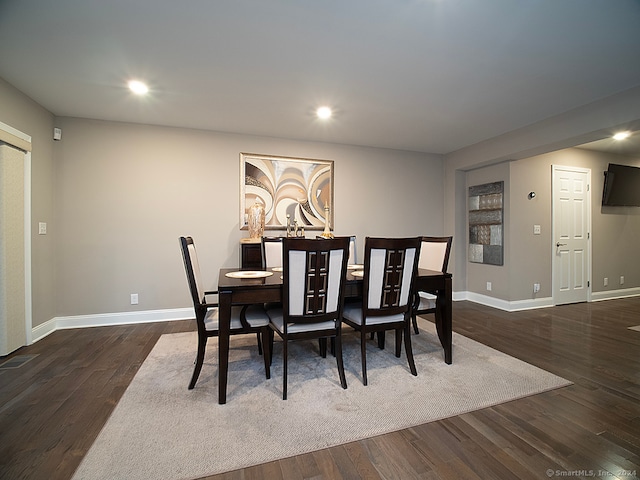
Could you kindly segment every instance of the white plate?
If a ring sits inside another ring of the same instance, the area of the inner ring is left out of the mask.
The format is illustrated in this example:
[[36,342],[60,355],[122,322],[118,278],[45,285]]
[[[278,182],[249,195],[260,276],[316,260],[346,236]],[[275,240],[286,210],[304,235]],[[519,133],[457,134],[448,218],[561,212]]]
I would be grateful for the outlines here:
[[283,267],[273,267],[271,270],[274,272],[281,272],[283,271]]
[[364,275],[364,271],[362,270],[356,270],[351,272],[351,275],[355,277],[363,277]]
[[232,271],[234,272],[229,272],[225,274],[227,277],[234,278],[248,279],[261,278],[267,277],[273,275],[273,272],[267,271]]
[[347,267],[348,270],[362,270],[364,267],[364,265],[358,264],[349,264]]

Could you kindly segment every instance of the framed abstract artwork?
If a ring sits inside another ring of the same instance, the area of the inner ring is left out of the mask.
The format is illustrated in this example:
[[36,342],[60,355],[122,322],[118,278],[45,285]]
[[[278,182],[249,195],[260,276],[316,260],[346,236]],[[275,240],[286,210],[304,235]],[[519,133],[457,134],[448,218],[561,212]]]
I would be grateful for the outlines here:
[[288,220],[307,230],[323,230],[325,223],[325,206],[329,207],[329,224],[333,227],[334,204],[333,199],[333,161],[244,153],[240,153],[240,227],[243,231],[248,228],[248,209],[257,202],[262,202],[265,210],[265,230],[282,230],[287,228]]
[[503,220],[504,204],[503,200],[504,190],[504,181],[490,183],[469,187],[468,199],[469,231],[469,262],[493,265],[503,265]]

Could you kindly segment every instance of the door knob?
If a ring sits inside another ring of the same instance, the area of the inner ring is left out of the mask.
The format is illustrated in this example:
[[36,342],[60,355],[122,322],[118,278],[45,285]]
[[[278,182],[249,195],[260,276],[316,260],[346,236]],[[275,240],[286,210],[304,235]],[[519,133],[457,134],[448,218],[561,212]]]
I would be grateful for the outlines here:
[[556,245],[556,247],[566,246],[568,244],[557,242]]

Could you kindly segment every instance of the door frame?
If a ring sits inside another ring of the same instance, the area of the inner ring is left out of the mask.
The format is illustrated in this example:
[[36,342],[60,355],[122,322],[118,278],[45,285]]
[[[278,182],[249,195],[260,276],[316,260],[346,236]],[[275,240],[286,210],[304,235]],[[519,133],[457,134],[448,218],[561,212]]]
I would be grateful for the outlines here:
[[[26,345],[33,344],[32,325],[32,263],[31,246],[32,246],[31,235],[31,151],[24,152],[24,243],[25,303],[25,337]],[[30,136],[0,121],[0,130],[14,136],[31,144],[31,136]]]
[[555,184],[556,172],[559,170],[568,170],[580,173],[585,173],[587,177],[587,194],[586,196],[588,204],[586,209],[587,250],[586,260],[587,282],[588,282],[586,291],[587,295],[586,302],[592,302],[592,240],[591,236],[592,214],[592,210],[591,169],[582,167],[559,165],[552,164],[552,183],[551,187],[552,207],[551,229],[552,233],[551,240],[552,268],[552,295],[553,305],[557,305],[556,288],[556,282],[558,281],[556,277],[556,228],[555,223],[558,204],[558,200],[555,194]]

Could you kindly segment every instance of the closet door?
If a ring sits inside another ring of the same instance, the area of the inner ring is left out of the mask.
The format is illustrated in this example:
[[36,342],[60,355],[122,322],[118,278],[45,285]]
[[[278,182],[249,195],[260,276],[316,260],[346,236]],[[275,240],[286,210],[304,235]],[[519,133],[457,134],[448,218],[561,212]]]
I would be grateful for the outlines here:
[[27,344],[26,329],[25,249],[25,152],[5,143],[0,142],[0,307],[0,355],[6,355],[22,346]]

